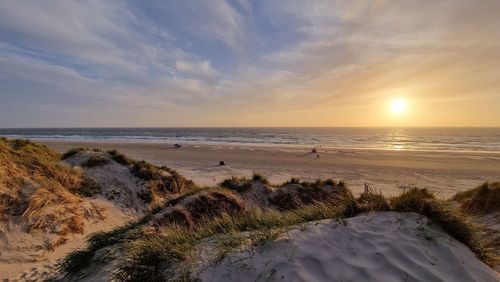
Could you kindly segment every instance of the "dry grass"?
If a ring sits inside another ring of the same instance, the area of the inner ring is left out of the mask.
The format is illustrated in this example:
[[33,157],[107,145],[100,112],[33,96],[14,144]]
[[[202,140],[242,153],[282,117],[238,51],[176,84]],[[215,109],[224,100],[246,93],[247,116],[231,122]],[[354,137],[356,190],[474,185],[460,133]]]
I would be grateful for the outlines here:
[[71,157],[80,152],[84,151],[88,151],[101,152],[101,150],[97,148],[89,148],[83,147],[79,147],[77,148],[72,148],[67,151],[61,155],[61,159],[64,160]]
[[120,164],[131,167],[130,170],[133,175],[145,181],[149,181],[150,183],[151,193],[141,195],[141,198],[148,203],[156,204],[168,194],[175,193],[180,193],[195,188],[195,186],[193,182],[184,178],[174,170],[164,166],[159,167],[147,162],[143,160],[139,161],[134,160],[115,150],[111,150],[107,152],[111,157],[111,159]]
[[117,227],[110,231],[106,232],[98,232],[91,235],[86,243],[88,243],[86,248],[73,251],[69,255],[64,258],[59,266],[60,271],[67,274],[73,274],[87,267],[91,262],[96,252],[106,247],[123,243],[129,241],[133,241],[144,236],[143,232],[141,232],[140,227],[149,222],[152,218],[155,211],[154,211],[135,221],[132,221],[122,226]]
[[500,211],[500,182],[496,182],[490,183],[487,182],[476,188],[462,192],[456,194],[452,199],[461,203],[461,207],[462,211],[469,213],[480,214],[487,214],[492,212],[496,212]]
[[134,161],[116,150],[110,150],[106,152],[109,154],[110,154],[111,158],[116,162],[123,165],[127,166],[132,165],[132,164]]
[[232,177],[224,180],[218,185],[221,187],[236,191],[241,193],[250,189],[252,185],[252,183],[259,183],[267,185],[270,185],[269,181],[262,175],[257,173],[253,173],[253,175],[251,179],[249,179],[245,177]]
[[260,245],[276,239],[292,226],[300,225],[307,222],[325,219],[337,219],[341,221],[363,211],[381,211],[416,212],[429,218],[430,222],[439,226],[450,235],[466,245],[481,259],[487,263],[491,263],[488,250],[478,242],[475,231],[463,218],[448,209],[444,203],[436,199],[433,194],[424,189],[411,189],[398,196],[387,199],[381,194],[371,193],[363,194],[356,200],[343,182],[329,181],[303,182],[293,180],[283,186],[293,187],[283,190],[287,196],[281,196],[282,211],[262,210],[243,211],[244,204],[236,193],[222,188],[214,188],[207,190],[194,190],[168,202],[154,211],[155,213],[166,207],[171,212],[165,212],[159,217],[155,217],[156,223],[155,228],[140,229],[154,218],[153,213],[137,222],[111,232],[98,234],[92,237],[86,250],[76,252],[67,257],[63,265],[64,270],[70,273],[74,273],[88,265],[96,251],[105,246],[118,243],[124,246],[125,263],[121,264],[116,278],[125,281],[165,281],[182,276],[185,281],[190,281],[189,272],[184,272],[177,268],[180,262],[193,259],[194,251],[200,243],[208,238],[215,240],[214,257],[221,259],[228,254],[244,246]]
[[15,140],[1,139],[0,144],[0,198],[5,200],[0,201],[0,210],[2,210],[3,220],[8,220],[12,216],[21,216],[26,222],[30,231],[40,231],[60,234],[71,232],[81,233],[84,219],[90,215],[99,215],[99,211],[93,207],[81,205],[81,198],[73,193],[73,191],[81,190],[84,183],[80,172],[64,165],[60,161],[60,154],[44,146],[24,140]]
[[358,211],[359,212],[382,211],[387,211],[391,209],[387,200],[382,194],[381,192],[377,193],[370,191],[371,192],[361,194],[360,197],[357,198],[356,203],[356,207]]
[[[61,270],[67,273],[75,273],[89,265],[96,251],[104,247],[116,244],[127,244],[127,263],[122,265],[118,278],[130,281],[165,281],[165,276],[160,270],[170,263],[186,258],[190,251],[200,240],[214,235],[221,236],[219,240],[226,240],[219,244],[218,253],[222,257],[224,252],[228,252],[240,245],[234,237],[242,231],[252,231],[252,236],[248,239],[251,245],[260,244],[274,239],[284,231],[284,227],[308,221],[329,218],[352,216],[354,211],[354,201],[350,198],[343,202],[337,202],[319,203],[296,210],[285,212],[264,212],[260,211],[244,212],[241,200],[237,195],[230,191],[218,188],[214,188],[209,190],[197,189],[170,201],[153,211],[141,220],[116,229],[110,232],[96,234],[89,239],[89,245],[86,249],[73,252],[64,261],[61,266]],[[156,230],[161,226],[165,227],[159,231],[140,228],[152,220],[155,213],[166,207],[173,211],[163,214],[160,218],[156,217]]]
[[[143,160],[139,161],[134,160],[115,150],[110,150],[105,153],[97,154],[91,153],[86,160],[80,165],[85,168],[91,168],[106,165],[112,161],[127,167],[132,175],[140,179],[147,185],[149,189],[145,189],[140,191],[137,196],[145,203],[151,207],[161,205],[167,199],[171,198],[172,194],[176,194],[190,190],[195,188],[194,183],[186,179],[175,171],[164,166],[159,167]],[[101,190],[97,182],[83,178],[79,189],[73,190],[85,196],[93,196]],[[70,156],[80,153],[87,154],[89,150],[96,151],[88,148],[76,148],[68,151],[65,155]]]
[[184,206],[190,213],[193,219],[193,221],[198,223],[219,215],[223,213],[227,213],[232,215],[236,215],[240,213],[244,210],[245,206],[244,202],[242,201],[240,197],[229,191],[223,190],[215,190],[207,193],[202,192],[187,199]]
[[232,177],[224,180],[218,185],[221,187],[233,190],[238,192],[242,192],[247,190],[250,189],[251,185],[251,181],[249,179],[241,177],[236,177]]
[[[344,203],[317,203],[297,210],[280,213],[271,211],[263,212],[258,210],[237,215],[232,215],[225,213],[193,229],[174,227],[163,229],[159,235],[131,242],[128,247],[126,263],[122,264],[118,273],[118,279],[126,281],[166,281],[175,276],[177,271],[175,267],[178,262],[189,258],[193,250],[200,241],[209,237],[216,236],[216,256],[220,258],[244,244],[257,245],[274,240],[282,234],[287,227],[313,220],[319,220],[329,218],[341,218],[352,212],[354,202]],[[249,232],[249,237],[241,236],[242,232]]]
[[72,192],[85,197],[91,197],[101,192],[102,188],[100,184],[88,176],[82,175],[80,185],[72,189]]
[[220,189],[212,189],[208,191],[204,191],[185,197],[182,202],[169,211],[163,214],[154,224],[158,226],[163,226],[166,224],[174,224],[187,227],[191,229],[196,225],[208,221],[213,218],[225,213],[235,216],[243,212],[245,208],[245,204],[239,196],[228,190]]
[[283,210],[294,209],[317,202],[340,200],[346,198],[353,198],[352,194],[343,182],[336,182],[330,179],[323,181],[319,180],[315,182],[299,182],[298,180],[292,179],[292,181],[286,183],[281,187],[272,193],[270,199],[273,203]]
[[108,158],[101,156],[91,156],[91,157],[81,165],[84,167],[91,168],[95,167],[102,166],[106,165],[110,163],[110,161]]
[[171,211],[164,213],[160,218],[156,219],[153,225],[158,227],[161,226],[168,226],[166,225],[177,226],[186,227],[190,229],[194,227],[195,223],[191,214],[186,208],[182,207],[174,207]]
[[439,226],[450,235],[471,249],[476,255],[480,259],[486,263],[491,265],[493,262],[489,250],[480,244],[477,233],[473,226],[464,220],[463,216],[447,208],[443,202],[435,198],[434,195],[425,189],[420,189],[414,188],[404,192],[398,196],[390,198],[390,202],[391,210],[402,212],[415,212],[426,216],[431,222]]

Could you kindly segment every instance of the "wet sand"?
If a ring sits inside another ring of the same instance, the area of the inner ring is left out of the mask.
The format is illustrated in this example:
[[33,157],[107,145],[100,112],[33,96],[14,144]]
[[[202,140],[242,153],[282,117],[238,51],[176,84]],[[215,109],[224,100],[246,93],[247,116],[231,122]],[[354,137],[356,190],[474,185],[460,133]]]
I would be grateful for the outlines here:
[[[135,159],[148,161],[158,165],[165,165],[177,170],[181,174],[202,186],[212,186],[231,176],[249,176],[254,172],[264,175],[273,183],[281,183],[293,177],[308,180],[331,178],[345,181],[355,193],[361,192],[365,183],[387,195],[394,194],[409,186],[427,188],[438,193],[442,197],[449,197],[460,191],[472,188],[486,181],[500,180],[500,153],[440,152],[390,151],[343,149],[328,149],[319,151],[320,157],[311,152],[311,148],[263,146],[223,145],[198,145],[188,144],[179,149],[173,148],[173,144],[106,142],[38,141],[61,152],[73,147],[95,147],[107,150],[116,149]],[[218,166],[220,160],[225,162],[225,166]]]

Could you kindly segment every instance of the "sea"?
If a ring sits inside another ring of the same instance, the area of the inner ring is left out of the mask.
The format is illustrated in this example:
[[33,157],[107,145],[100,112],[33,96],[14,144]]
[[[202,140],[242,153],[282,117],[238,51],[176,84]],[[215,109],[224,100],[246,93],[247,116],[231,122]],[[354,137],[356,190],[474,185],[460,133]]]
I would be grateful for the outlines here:
[[340,128],[35,128],[0,129],[0,136],[11,138],[18,138],[38,140],[80,141],[99,142],[107,141],[141,143],[147,142],[156,143],[207,144],[257,145],[272,146],[320,146],[326,148],[426,151],[480,152],[489,153],[500,153],[500,128],[355,128],[345,128]]

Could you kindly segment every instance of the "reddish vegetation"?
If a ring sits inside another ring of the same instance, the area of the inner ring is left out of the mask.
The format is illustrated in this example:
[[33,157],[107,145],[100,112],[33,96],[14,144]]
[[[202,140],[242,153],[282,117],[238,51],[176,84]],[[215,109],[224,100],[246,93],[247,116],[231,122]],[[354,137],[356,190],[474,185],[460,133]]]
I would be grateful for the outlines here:
[[228,191],[213,191],[206,193],[201,193],[190,198],[185,205],[185,208],[190,212],[192,217],[195,222],[200,222],[205,219],[213,217],[221,214],[226,213],[234,215],[243,211],[245,206],[243,202],[240,197]]
[[241,198],[237,195],[229,191],[223,190],[214,190],[212,191],[204,191],[185,198],[180,201],[171,209],[160,215],[155,221],[154,225],[174,224],[184,226],[191,228],[195,225],[225,213],[232,215],[236,215],[244,211],[245,205]]
[[270,200],[281,209],[293,209],[318,202],[342,200],[349,196],[352,196],[350,192],[343,183],[335,183],[314,183],[288,184],[274,191],[270,196]]
[[164,213],[162,217],[158,218],[155,223],[156,226],[160,226],[171,225],[181,226],[191,228],[194,226],[194,222],[190,212],[184,208],[182,207],[174,207],[168,212]]

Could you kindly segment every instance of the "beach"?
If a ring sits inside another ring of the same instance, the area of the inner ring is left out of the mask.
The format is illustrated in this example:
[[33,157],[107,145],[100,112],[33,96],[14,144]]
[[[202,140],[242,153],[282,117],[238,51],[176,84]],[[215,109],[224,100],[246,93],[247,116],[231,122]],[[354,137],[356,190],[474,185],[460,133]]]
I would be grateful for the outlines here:
[[[353,149],[319,149],[317,154],[312,152],[312,147],[221,144],[183,144],[182,148],[174,148],[173,143],[124,142],[116,141],[72,141],[36,140],[62,153],[72,147],[93,147],[105,150],[115,149],[137,160],[145,160],[157,165],[164,165],[176,170],[181,174],[201,186],[213,186],[230,176],[249,177],[254,173],[263,174],[272,184],[279,184],[294,177],[304,180],[311,180],[331,178],[344,181],[353,192],[357,194],[363,191],[365,182],[374,190],[380,191],[386,195],[394,195],[409,187],[427,188],[443,198],[449,198],[457,192],[473,188],[486,181],[495,181],[500,179],[500,153],[412,151]],[[221,160],[226,164],[219,166]]]

